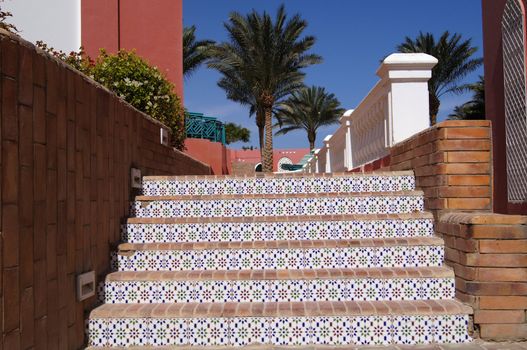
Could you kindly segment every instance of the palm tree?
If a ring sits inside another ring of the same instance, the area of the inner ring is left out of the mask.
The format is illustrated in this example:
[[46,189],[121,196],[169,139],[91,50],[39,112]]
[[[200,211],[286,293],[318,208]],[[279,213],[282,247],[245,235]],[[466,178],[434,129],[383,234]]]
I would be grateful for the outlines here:
[[345,109],[339,108],[340,103],[334,94],[327,93],[323,87],[312,86],[301,90],[292,94],[286,101],[279,105],[277,115],[278,122],[275,126],[281,127],[276,133],[276,135],[286,134],[292,131],[302,129],[306,131],[311,151],[313,148],[314,150],[318,127],[337,124]]
[[467,89],[473,92],[473,99],[465,103],[460,106],[455,107],[454,112],[449,115],[449,119],[474,120],[485,119],[485,99],[484,82],[484,78],[480,75],[478,82],[471,84],[467,84]]
[[432,33],[421,33],[414,39],[406,37],[404,42],[396,47],[398,51],[404,53],[424,53],[432,55],[438,59],[438,64],[432,69],[432,77],[429,82],[430,125],[435,124],[440,105],[440,97],[449,93],[460,93],[466,90],[466,85],[460,85],[460,82],[469,74],[473,72],[483,64],[483,58],[472,58],[479,48],[472,46],[471,39],[463,40],[461,35],[456,33],[452,35],[446,30],[437,41]]
[[188,78],[201,64],[207,60],[209,56],[208,53],[209,49],[215,42],[211,40],[204,40],[196,41],[195,31],[197,30],[195,26],[190,27],[185,27],[183,31],[183,72],[185,77]]
[[[266,12],[259,14],[254,10],[245,16],[235,12],[230,13],[229,20],[224,25],[229,35],[229,41],[216,46],[212,49],[209,67],[216,69],[223,75],[217,85],[225,90],[228,98],[250,107],[250,114],[255,113],[257,124],[259,128],[260,144],[263,148],[262,157],[263,171],[268,172],[272,171],[273,161],[272,118],[274,106],[293,92],[302,87],[305,74],[302,69],[313,64],[321,62],[321,56],[307,53],[314,45],[316,39],[312,36],[300,37],[308,24],[298,14],[288,19],[283,4],[278,10],[274,19]],[[261,139],[265,128],[265,143]]]

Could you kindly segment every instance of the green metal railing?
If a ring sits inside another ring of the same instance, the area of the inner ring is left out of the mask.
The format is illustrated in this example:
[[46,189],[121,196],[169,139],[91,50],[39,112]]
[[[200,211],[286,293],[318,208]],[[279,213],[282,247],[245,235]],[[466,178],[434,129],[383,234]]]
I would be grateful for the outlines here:
[[224,124],[220,121],[213,117],[208,117],[201,113],[190,112],[186,114],[185,123],[186,134],[187,138],[196,138],[207,139],[213,142],[220,142],[225,144],[225,128]]

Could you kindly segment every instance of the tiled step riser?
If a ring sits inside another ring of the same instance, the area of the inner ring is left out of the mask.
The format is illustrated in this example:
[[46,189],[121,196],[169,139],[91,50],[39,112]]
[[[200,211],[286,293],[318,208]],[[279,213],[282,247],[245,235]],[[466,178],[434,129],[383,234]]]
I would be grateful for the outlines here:
[[117,255],[117,267],[119,271],[175,271],[198,270],[291,269],[328,268],[364,268],[387,267],[414,267],[441,266],[444,255],[443,246],[394,246],[390,247],[361,247],[339,248],[305,249],[260,249],[196,250],[181,250],[163,251],[151,250],[137,251],[129,255]]
[[308,301],[350,301],[399,300],[417,300],[450,299],[454,297],[455,290],[453,278],[417,278],[399,279],[344,279],[312,280],[255,280],[233,281],[116,281],[106,282],[102,294],[102,300],[107,303],[154,303],[225,302],[285,302]]
[[89,324],[90,346],[155,346],[176,345],[199,346],[243,346],[255,343],[274,345],[346,345],[350,344],[373,345],[402,344],[457,343],[468,341],[468,315],[409,316],[392,315],[386,316],[330,317],[295,317],[285,318],[263,317],[215,318],[158,318],[124,319],[115,318],[105,319],[90,319]]
[[243,178],[196,180],[143,180],[143,194],[151,196],[164,195],[194,195],[271,194],[328,193],[346,192],[351,193],[411,190],[415,190],[415,178],[411,175],[394,176],[384,175],[377,176],[357,176],[335,177],[307,177],[257,178],[253,177]]
[[242,199],[210,200],[184,200],[136,201],[131,203],[131,215],[138,217],[150,217],[154,218],[165,217],[248,217],[310,215],[376,214],[391,214],[410,213],[424,210],[423,196],[408,196],[402,195],[397,196],[332,197],[294,198],[255,199],[251,198]]
[[234,222],[212,223],[170,224],[127,224],[122,226],[122,233],[123,241],[131,243],[197,242],[262,241],[293,240],[313,240],[383,238],[430,236],[434,234],[433,219],[424,219],[408,220],[376,220],[354,221],[324,221],[260,222],[232,223]]

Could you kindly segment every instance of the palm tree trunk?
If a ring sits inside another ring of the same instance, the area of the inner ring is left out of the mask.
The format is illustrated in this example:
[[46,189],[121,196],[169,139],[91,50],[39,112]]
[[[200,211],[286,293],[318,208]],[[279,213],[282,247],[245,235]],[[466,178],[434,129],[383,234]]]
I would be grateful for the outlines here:
[[263,157],[264,142],[264,138],[265,118],[265,114],[257,111],[256,114],[256,123],[258,128],[259,140],[259,144],[261,157]]
[[431,126],[435,125],[437,121],[437,117],[440,105],[440,101],[435,94],[429,93],[429,97],[430,121],[430,126]]
[[308,139],[310,146],[310,151],[314,149],[315,147],[316,136],[316,132],[308,132]]
[[273,150],[272,127],[272,104],[270,108],[269,106],[264,107],[265,115],[265,140],[262,165],[263,165],[262,172],[273,172]]

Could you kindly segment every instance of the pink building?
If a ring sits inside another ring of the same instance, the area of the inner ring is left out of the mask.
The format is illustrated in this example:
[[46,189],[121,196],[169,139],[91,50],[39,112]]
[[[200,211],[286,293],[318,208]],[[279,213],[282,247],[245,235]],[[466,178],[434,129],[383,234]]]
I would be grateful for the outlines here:
[[[311,151],[307,148],[300,149],[275,149],[273,153],[273,171],[276,172],[280,171],[280,165],[285,164],[297,164],[304,156]],[[231,164],[237,163],[241,163],[252,164],[256,168],[261,162],[260,150],[257,149],[253,150],[230,150],[230,154]]]

